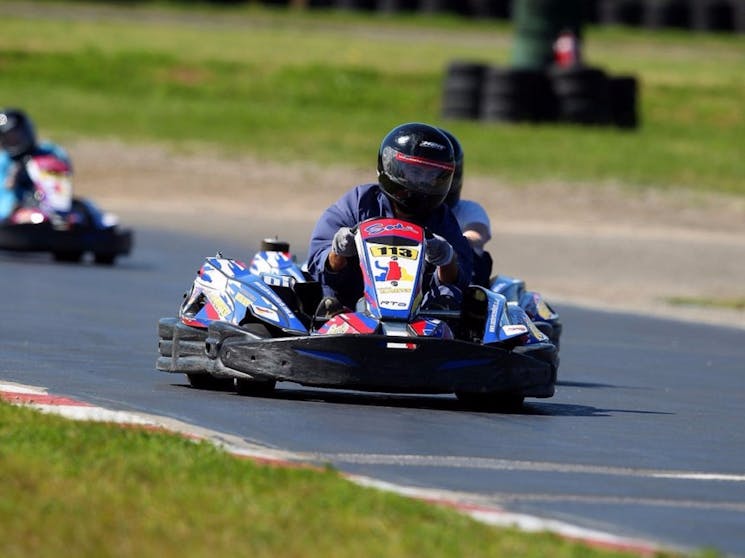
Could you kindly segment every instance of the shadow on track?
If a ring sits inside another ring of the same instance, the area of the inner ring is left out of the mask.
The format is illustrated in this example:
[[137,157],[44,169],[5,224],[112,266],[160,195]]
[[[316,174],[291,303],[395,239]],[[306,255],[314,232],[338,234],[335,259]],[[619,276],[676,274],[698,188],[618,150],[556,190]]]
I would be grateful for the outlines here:
[[[528,399],[520,409],[488,410],[471,408],[458,400],[455,396],[447,394],[430,395],[426,394],[396,394],[359,392],[340,390],[327,390],[320,388],[300,388],[292,384],[292,387],[279,387],[271,394],[259,396],[246,396],[228,391],[231,395],[248,400],[253,399],[291,401],[332,404],[417,409],[474,413],[492,415],[550,416],[565,417],[608,417],[618,414],[666,415],[671,413],[645,410],[625,409],[607,409],[581,405],[561,403],[549,403],[534,399]],[[196,389],[187,384],[172,384],[176,386],[191,389]]]

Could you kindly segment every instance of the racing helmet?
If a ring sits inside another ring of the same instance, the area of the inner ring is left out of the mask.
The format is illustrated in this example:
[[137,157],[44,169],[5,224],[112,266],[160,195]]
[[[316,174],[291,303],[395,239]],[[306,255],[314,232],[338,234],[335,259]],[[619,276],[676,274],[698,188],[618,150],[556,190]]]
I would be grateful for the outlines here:
[[450,188],[455,168],[453,148],[447,137],[437,128],[426,124],[414,122],[400,125],[391,130],[383,139],[378,153],[378,180],[383,193],[405,211],[414,215],[427,215],[442,204]]
[[463,151],[460,143],[454,135],[445,129],[440,128],[441,132],[449,139],[453,148],[455,165],[455,168],[450,189],[445,199],[445,203],[452,208],[457,204],[460,199],[463,181]]
[[7,151],[11,158],[19,158],[33,150],[36,145],[36,136],[33,124],[29,118],[23,111],[16,109],[3,109],[0,113],[0,146]]

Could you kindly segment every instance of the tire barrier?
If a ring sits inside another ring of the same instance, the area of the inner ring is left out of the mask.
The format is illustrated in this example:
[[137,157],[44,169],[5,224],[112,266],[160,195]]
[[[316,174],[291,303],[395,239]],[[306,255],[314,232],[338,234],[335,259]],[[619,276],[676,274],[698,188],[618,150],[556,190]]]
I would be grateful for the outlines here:
[[551,88],[547,73],[535,70],[504,68],[489,68],[484,75],[479,113],[481,119],[490,121],[531,122],[541,122],[555,119],[556,113],[555,97]]
[[597,23],[604,24],[634,26],[644,26],[650,28],[677,28],[704,31],[724,31],[745,33],[745,0],[597,0],[596,11]]
[[552,66],[545,70],[535,70],[495,67],[476,62],[456,61],[448,65],[444,82],[442,117],[448,119],[476,119],[488,122],[530,123],[556,122],[586,125],[609,126],[630,129],[638,127],[638,80],[633,76],[610,76],[602,69],[578,64],[570,66]]
[[686,0],[648,0],[644,12],[644,19],[643,23],[645,27],[653,29],[668,27],[690,28],[689,13]]
[[482,86],[484,79],[484,74],[488,68],[486,64],[471,62],[454,61],[450,63],[446,71],[443,96],[442,113],[446,118],[467,119],[478,119],[480,111]]
[[[599,25],[617,25],[654,28],[675,28],[708,31],[745,33],[745,0],[584,0],[583,5],[583,22]],[[259,4],[278,6],[289,6],[306,9],[336,9],[368,12],[393,13],[401,12],[429,14],[451,14],[474,19],[490,19],[513,20],[521,5],[514,0],[260,0]],[[228,5],[249,4],[250,0],[207,0],[208,3]],[[185,4],[191,0],[175,0]]]
[[637,109],[638,93],[638,81],[636,77],[632,76],[617,76],[609,78],[610,108],[611,123],[621,128],[637,128],[639,119]]
[[552,88],[557,100],[557,113],[559,121],[571,123],[605,125],[611,123],[610,94],[608,78],[605,72],[601,69],[579,65],[567,67],[553,67],[548,71]]
[[376,11],[383,13],[390,13],[390,14],[402,12],[414,12],[417,8],[417,0],[377,0],[376,5]]

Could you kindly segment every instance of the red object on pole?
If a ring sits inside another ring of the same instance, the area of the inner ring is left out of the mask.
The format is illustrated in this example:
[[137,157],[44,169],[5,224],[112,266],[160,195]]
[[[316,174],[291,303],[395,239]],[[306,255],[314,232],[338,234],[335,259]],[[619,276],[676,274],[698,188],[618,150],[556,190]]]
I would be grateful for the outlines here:
[[577,37],[572,31],[566,30],[561,32],[553,46],[555,64],[562,67],[566,67],[580,64],[581,58],[580,45]]

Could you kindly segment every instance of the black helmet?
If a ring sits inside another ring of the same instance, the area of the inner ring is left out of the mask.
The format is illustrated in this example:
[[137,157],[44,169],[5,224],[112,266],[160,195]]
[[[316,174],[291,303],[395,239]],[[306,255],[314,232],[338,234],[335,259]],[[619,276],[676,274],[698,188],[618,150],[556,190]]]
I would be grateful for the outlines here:
[[452,146],[449,140],[438,128],[422,123],[408,123],[397,126],[386,135],[381,144],[378,155],[378,179],[382,190],[387,197],[412,214],[428,214],[442,204],[450,188],[455,166]]
[[449,192],[444,202],[451,207],[454,207],[460,199],[463,181],[463,151],[460,143],[454,135],[446,130],[441,128],[441,130],[451,142],[454,154],[455,168],[451,185]]
[[0,113],[0,145],[13,158],[18,158],[32,151],[36,145],[36,136],[32,122],[23,111],[16,109],[3,109]]

